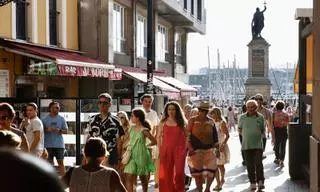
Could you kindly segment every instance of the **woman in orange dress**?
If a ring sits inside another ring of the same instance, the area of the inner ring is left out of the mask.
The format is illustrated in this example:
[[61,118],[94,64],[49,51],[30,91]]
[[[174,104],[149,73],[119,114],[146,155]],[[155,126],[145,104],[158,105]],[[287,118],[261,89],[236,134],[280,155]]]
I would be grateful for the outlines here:
[[163,117],[160,123],[159,128],[160,133],[158,137],[158,142],[160,150],[160,165],[159,192],[185,192],[184,177],[184,171],[186,155],[187,145],[187,130],[186,128],[187,122],[180,106],[177,102],[170,102],[166,104]]

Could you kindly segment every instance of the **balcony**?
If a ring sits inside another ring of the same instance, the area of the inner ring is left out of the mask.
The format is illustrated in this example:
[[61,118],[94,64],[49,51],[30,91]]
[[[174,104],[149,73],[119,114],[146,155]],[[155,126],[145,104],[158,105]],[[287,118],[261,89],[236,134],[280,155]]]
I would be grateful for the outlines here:
[[[201,34],[205,34],[206,29],[205,28],[206,19],[205,8],[201,13],[200,20],[196,16],[191,14],[190,10],[186,10],[184,7],[184,1],[170,0],[157,0],[155,1],[154,2],[154,7],[155,9],[161,17],[171,22],[177,27],[181,27],[185,28],[189,30],[189,32],[197,32]],[[147,7],[147,0],[138,0],[140,3]]]

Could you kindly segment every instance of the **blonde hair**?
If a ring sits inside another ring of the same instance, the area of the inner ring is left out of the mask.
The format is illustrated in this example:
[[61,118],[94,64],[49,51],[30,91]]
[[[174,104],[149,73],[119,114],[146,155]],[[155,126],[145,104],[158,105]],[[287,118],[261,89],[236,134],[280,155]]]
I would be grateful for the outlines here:
[[117,117],[119,115],[123,115],[125,117],[125,121],[123,125],[123,126],[128,127],[129,125],[129,119],[127,113],[124,111],[120,111],[117,113]]
[[213,108],[209,111],[209,114],[214,114],[212,113],[216,114],[217,118],[217,119],[225,121],[224,116],[223,118],[222,113],[220,109],[220,108],[215,107]]
[[191,117],[193,113],[197,113],[197,115],[199,111],[198,108],[194,108],[190,111],[190,115]]

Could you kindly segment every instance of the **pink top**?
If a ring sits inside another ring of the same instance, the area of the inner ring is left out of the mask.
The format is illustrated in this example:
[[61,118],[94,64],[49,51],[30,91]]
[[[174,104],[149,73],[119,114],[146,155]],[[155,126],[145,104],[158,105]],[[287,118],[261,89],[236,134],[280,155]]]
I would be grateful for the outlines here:
[[273,112],[273,124],[275,128],[287,128],[287,126],[289,123],[289,116],[286,112],[282,111],[277,111],[277,110]]

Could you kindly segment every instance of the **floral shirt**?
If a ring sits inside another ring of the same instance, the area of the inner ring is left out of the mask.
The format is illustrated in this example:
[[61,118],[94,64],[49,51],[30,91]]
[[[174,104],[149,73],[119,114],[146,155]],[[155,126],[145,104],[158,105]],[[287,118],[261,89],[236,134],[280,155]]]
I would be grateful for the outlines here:
[[110,113],[107,118],[103,119],[101,118],[100,114],[92,116],[90,120],[88,125],[89,129],[89,135],[92,137],[101,137],[106,143],[108,152],[112,152],[116,150],[117,150],[117,137],[121,137],[125,134],[122,126],[120,121],[118,117],[113,115]]

